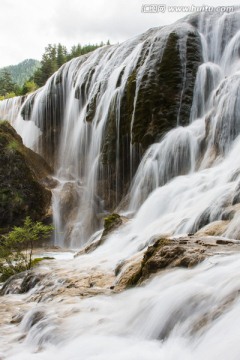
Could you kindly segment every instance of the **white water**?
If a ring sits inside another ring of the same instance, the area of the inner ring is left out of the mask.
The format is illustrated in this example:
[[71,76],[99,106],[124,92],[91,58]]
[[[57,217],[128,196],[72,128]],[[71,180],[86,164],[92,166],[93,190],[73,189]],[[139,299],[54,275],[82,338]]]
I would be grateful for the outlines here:
[[[37,359],[50,360],[53,356],[60,360],[73,360],[77,359],[90,360],[110,359],[139,360],[157,359],[172,360],[177,358],[181,360],[196,359],[217,360],[235,360],[239,359],[240,350],[239,345],[239,329],[240,301],[239,297],[240,277],[240,259],[239,255],[225,257],[217,256],[208,260],[192,270],[175,270],[157,277],[145,286],[140,288],[129,290],[115,296],[98,296],[93,298],[81,299],[75,297],[68,301],[57,298],[45,303],[35,304],[22,320],[20,326],[10,325],[5,328],[0,339],[0,354],[3,359],[20,360]],[[39,310],[43,315],[42,319],[33,326],[32,323],[34,316]],[[9,302],[17,302],[16,295],[8,295]],[[19,304],[28,299],[26,295],[18,296]],[[23,340],[18,341],[21,336]]]
[[[105,189],[101,189],[101,180],[106,179],[114,183],[116,195],[115,207],[123,196],[120,185],[125,175],[119,164],[120,152],[120,112],[122,104],[122,98],[127,86],[130,75],[137,69],[134,102],[131,124],[131,130],[134,126],[136,101],[138,97],[139,90],[142,85],[147,74],[154,70],[162,56],[169,35],[174,31],[179,35],[179,47],[182,67],[186,67],[186,43],[188,35],[196,31],[186,20],[167,27],[153,29],[120,45],[102,48],[92,53],[74,60],[64,66],[48,80],[47,84],[35,94],[29,96],[23,105],[14,121],[9,117],[15,127],[22,137],[26,145],[30,146],[47,160],[54,164],[56,176],[60,182],[60,186],[54,193],[53,210],[57,244],[78,247],[86,242],[91,234],[102,225],[102,218],[105,214],[105,207],[101,198],[101,191],[109,192],[108,185],[102,185]],[[101,153],[105,132],[106,124],[110,117],[114,118],[116,129],[116,159],[115,174],[112,174],[111,166],[103,166],[101,160]],[[70,218],[66,221],[61,221],[65,216],[65,212],[58,200],[61,196],[62,183],[70,183],[74,180],[79,196],[78,209],[74,211],[74,218]],[[139,157],[139,152],[127,138],[124,151],[130,153],[128,166],[134,173],[134,165]],[[172,177],[182,173],[181,160],[178,166],[178,170],[173,172]],[[0,116],[6,118],[6,111],[1,110],[5,106],[4,102],[0,105]],[[29,133],[27,126],[32,127],[33,123],[37,126]],[[171,178],[166,168],[166,181]],[[27,121],[23,122],[22,113]],[[176,117],[175,124],[180,121]],[[181,103],[178,108],[181,113]]]
[[[101,147],[104,139],[106,122],[110,115],[115,117],[117,133],[116,146],[116,173],[115,177],[116,201],[121,200],[119,184],[120,180],[119,161],[119,115],[122,97],[129,77],[146,50],[149,52],[137,72],[135,96],[136,101],[145,73],[151,70],[160,59],[169,34],[174,30],[183,37],[179,43],[182,58],[184,59],[186,34],[194,29],[186,22],[191,20],[194,16],[169,27],[151,30],[118,46],[104,47],[88,55],[69,62],[50,78],[45,86],[36,93],[29,96],[21,108],[21,98],[0,102],[0,117],[9,119],[23,138],[24,143],[40,153],[54,164],[59,185],[53,192],[53,212],[56,231],[55,240],[56,244],[78,247],[86,242],[93,231],[101,227],[101,219],[105,214],[105,206],[98,194],[97,184],[101,181],[104,169],[101,163]],[[238,171],[240,167],[234,160],[238,145],[237,138],[240,132],[240,65],[239,56],[240,12],[220,15],[199,14],[198,19],[198,30],[201,38],[204,63],[198,69],[189,126],[174,128],[158,143],[152,145],[146,152],[139,166],[131,185],[129,196],[130,202],[126,212],[131,214],[139,211],[141,226],[145,232],[151,227],[151,236],[153,231],[177,233],[196,230],[200,227],[212,221],[221,219],[226,207],[230,207],[238,189]],[[64,208],[66,189],[75,197],[73,208]],[[130,164],[134,163],[135,150],[130,144]],[[152,191],[159,188],[144,204]],[[91,106],[96,102],[97,106],[94,113]],[[135,110],[133,109],[132,122],[133,127]],[[232,149],[231,158],[225,158]],[[27,121],[22,121],[22,112]],[[158,56],[153,55],[158,48]],[[112,169],[108,169],[110,178]],[[228,236],[233,233],[229,229]]]
[[[161,233],[168,232],[176,234],[188,232],[194,232],[210,222],[222,219],[225,209],[232,206],[234,197],[238,187],[240,167],[238,157],[240,142],[240,76],[239,44],[238,40],[240,32],[239,28],[240,24],[239,13],[210,18],[201,15],[199,28],[203,45],[205,62],[199,68],[196,80],[195,86],[190,125],[184,128],[179,127],[169,132],[161,142],[152,145],[146,153],[139,167],[133,182],[130,194],[130,211],[136,211],[143,202],[134,222],[136,232],[139,226],[147,237],[157,231]],[[236,231],[236,226],[230,225],[227,236],[240,237]],[[174,177],[186,174],[187,176],[178,177],[169,182]],[[154,188],[158,189],[149,196]],[[233,222],[237,223],[237,214]]]
[[[228,212],[233,211],[233,217],[227,217],[229,223],[222,235],[240,240],[239,222],[240,140],[240,113],[239,30],[240,26],[239,13],[213,18],[203,17],[199,25],[203,46],[205,63],[200,66],[196,82],[190,125],[184,128],[178,127],[167,134],[161,142],[152,145],[147,151],[138,169],[130,190],[130,203],[127,212],[137,212],[132,220],[109,237],[105,243],[90,255],[67,261],[59,265],[61,271],[49,269],[49,281],[56,285],[50,284],[49,295],[36,304],[32,297],[37,289],[26,295],[8,295],[0,298],[0,304],[9,306],[10,312],[17,308],[24,308],[25,315],[20,325],[3,324],[0,340],[0,358],[11,360],[50,360],[53,356],[61,360],[113,360],[148,360],[153,359],[176,360],[238,360],[240,356],[239,330],[240,303],[239,298],[240,276],[240,255],[214,256],[192,270],[172,270],[156,277],[144,286],[115,295],[103,295],[82,299],[78,296],[61,296],[51,297],[51,286],[60,286],[64,274],[71,278],[88,272],[89,268],[94,271],[100,266],[106,273],[113,270],[118,263],[136,253],[152,241],[153,236],[165,233],[176,234],[196,231],[209,223],[226,218]],[[75,193],[84,199],[76,218],[72,219],[74,223],[76,236],[83,237],[81,217],[86,221],[90,217],[87,205],[93,198],[94,183],[98,167],[98,155],[108,109],[113,98],[118,102],[121,95],[121,87],[116,90],[116,80],[122,68],[121,50],[112,49],[102,49],[90,56],[83,67],[98,63],[91,91],[98,91],[97,83],[100,66],[105,79],[93,128],[83,120],[86,114],[86,103],[79,114],[74,96],[69,96],[65,108],[58,175],[61,180],[59,188],[75,184]],[[129,57],[124,71],[125,77],[137,58],[141,45],[136,45],[132,40],[130,48],[125,47]],[[72,76],[78,63],[76,59],[62,70]],[[40,309],[45,316],[36,324],[31,326],[34,313]],[[69,76],[62,76],[65,80],[64,91],[72,94],[75,90],[67,80]],[[77,73],[77,84],[81,84],[82,76],[88,73],[86,69]],[[108,74],[109,62],[115,63],[116,69]],[[113,51],[119,51],[119,58],[108,58]],[[41,90],[37,95],[36,103],[43,95]],[[60,213],[56,212],[59,217],[59,227],[62,231]],[[62,203],[56,200],[56,208]],[[79,138],[81,149],[77,148]],[[81,180],[76,185],[76,177]]]

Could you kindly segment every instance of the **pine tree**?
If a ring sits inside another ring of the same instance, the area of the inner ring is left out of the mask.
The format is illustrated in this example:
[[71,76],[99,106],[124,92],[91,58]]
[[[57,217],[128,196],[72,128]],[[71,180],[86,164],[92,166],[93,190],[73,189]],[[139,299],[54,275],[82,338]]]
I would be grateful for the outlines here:
[[67,50],[65,46],[64,46],[59,43],[57,47],[57,64],[58,68],[62,66],[67,60]]
[[1,96],[5,96],[9,93],[13,93],[15,91],[16,85],[13,81],[11,76],[9,72],[7,70],[3,70],[3,71],[0,78],[0,94]]
[[98,44],[92,45],[90,44],[82,46],[81,44],[74,45],[68,54],[67,48],[63,45],[59,43],[58,45],[54,44],[49,44],[45,49],[45,51],[42,57],[41,63],[41,67],[36,70],[32,78],[27,81],[33,81],[38,86],[43,86],[51,75],[60,68],[63,64],[72,59],[88,53],[100,47],[105,45],[102,41],[99,46]]

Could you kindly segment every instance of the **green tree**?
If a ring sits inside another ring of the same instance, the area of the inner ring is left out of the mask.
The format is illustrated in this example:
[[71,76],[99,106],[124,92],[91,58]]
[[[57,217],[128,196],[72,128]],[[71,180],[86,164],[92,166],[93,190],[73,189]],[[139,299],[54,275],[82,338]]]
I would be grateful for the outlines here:
[[34,262],[32,258],[34,242],[48,238],[50,234],[53,229],[53,227],[49,225],[45,225],[40,222],[33,222],[30,217],[27,217],[24,222],[23,227],[14,227],[13,230],[6,235],[2,235],[0,242],[0,271],[1,275],[0,280],[5,281],[9,277],[15,274],[23,271],[28,270],[33,266]]
[[38,86],[37,85],[32,79],[32,81],[28,80],[30,81],[26,81],[23,86],[21,90],[21,95],[25,95],[26,94],[34,91],[37,90]]
[[59,43],[58,45],[54,44],[49,44],[45,49],[45,51],[42,57],[41,64],[40,68],[36,70],[31,80],[33,80],[39,87],[43,86],[51,75],[56,71],[65,63],[70,60],[74,58],[88,53],[98,48],[105,45],[102,41],[100,44],[96,44],[92,45],[90,44],[82,46],[81,44],[73,45],[69,53],[65,46]]
[[57,63],[57,67],[60,68],[65,62],[66,64],[67,58],[67,48],[59,43],[57,46],[57,60],[56,58]]
[[33,79],[35,83],[39,86],[43,86],[51,75],[58,69],[57,58],[57,49],[56,45],[53,45],[49,44],[45,49],[45,51],[42,57],[41,63],[41,67],[34,73]]
[[14,83],[10,74],[7,70],[5,70],[1,73],[0,78],[0,95],[2,96],[6,96],[8,93],[15,92],[16,84]]

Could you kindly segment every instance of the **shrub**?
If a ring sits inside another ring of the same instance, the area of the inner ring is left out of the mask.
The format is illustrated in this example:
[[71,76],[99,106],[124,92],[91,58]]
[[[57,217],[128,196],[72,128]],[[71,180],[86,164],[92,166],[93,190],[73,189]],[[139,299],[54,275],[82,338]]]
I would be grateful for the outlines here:
[[28,270],[35,264],[32,258],[34,241],[35,242],[38,240],[43,240],[47,238],[50,234],[53,229],[52,225],[45,225],[40,222],[33,222],[30,217],[27,217],[24,222],[23,227],[14,227],[13,230],[6,235],[2,235],[0,239],[0,280],[5,281],[9,277],[15,274],[23,271]]

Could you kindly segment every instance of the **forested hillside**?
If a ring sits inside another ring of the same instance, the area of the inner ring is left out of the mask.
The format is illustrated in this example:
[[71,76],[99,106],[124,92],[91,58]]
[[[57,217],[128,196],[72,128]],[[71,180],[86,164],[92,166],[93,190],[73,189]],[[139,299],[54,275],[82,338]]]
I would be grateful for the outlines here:
[[[34,91],[38,88],[43,86],[51,75],[59,69],[66,62],[74,58],[88,53],[96,49],[105,45],[102,41],[100,44],[90,44],[82,46],[81,44],[73,45],[69,52],[65,46],[59,43],[60,44],[50,44],[45,48],[45,52],[43,53],[41,61],[30,59],[25,60],[17,65],[11,65],[0,69],[0,100],[26,94]],[[110,45],[109,40],[106,45]]]
[[11,65],[0,69],[0,75],[7,71],[11,76],[13,82],[17,84],[18,86],[22,87],[25,81],[29,79],[40,66],[40,62],[37,60],[31,59],[27,59],[16,65]]

